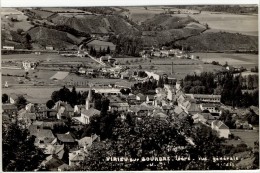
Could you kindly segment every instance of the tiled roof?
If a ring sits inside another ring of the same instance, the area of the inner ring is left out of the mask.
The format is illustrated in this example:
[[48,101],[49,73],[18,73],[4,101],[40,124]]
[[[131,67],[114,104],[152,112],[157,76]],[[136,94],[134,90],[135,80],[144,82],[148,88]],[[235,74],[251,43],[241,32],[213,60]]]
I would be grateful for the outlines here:
[[95,115],[99,115],[100,113],[100,111],[96,109],[92,108],[91,108],[87,110],[85,108],[81,113],[90,117],[94,116]]
[[198,98],[205,98],[205,99],[209,98],[213,98],[220,99],[221,97],[221,95],[214,95],[200,94],[195,94],[193,95],[195,99]]
[[181,107],[177,106],[174,108],[174,114],[175,112],[178,116],[182,111],[183,113],[183,109]]
[[15,105],[11,104],[2,104],[2,109],[5,110],[17,110],[17,107]]
[[57,134],[58,141],[59,140],[62,142],[68,143],[68,142],[72,143],[76,141],[75,140],[70,133],[65,133],[67,134]]
[[211,123],[214,123],[212,124],[216,126],[220,129],[229,129],[228,126],[226,126],[223,122],[218,120],[215,120]]
[[189,108],[188,109],[189,112],[201,112],[201,110],[199,106],[200,105],[192,102]]

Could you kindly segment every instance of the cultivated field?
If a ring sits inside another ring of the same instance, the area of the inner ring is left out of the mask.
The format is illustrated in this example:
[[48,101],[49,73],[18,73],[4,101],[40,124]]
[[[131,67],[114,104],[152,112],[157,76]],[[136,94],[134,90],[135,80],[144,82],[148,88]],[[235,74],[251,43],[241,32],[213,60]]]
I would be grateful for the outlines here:
[[214,32],[223,31],[235,33],[241,33],[241,34],[257,36],[258,34],[258,16],[254,15],[248,15],[228,14],[224,13],[214,14],[211,12],[202,11],[201,14],[191,15],[190,16],[197,20],[201,23],[203,24],[207,23],[211,29],[206,32]]
[[212,61],[216,61],[223,65],[227,62],[230,66],[231,65],[239,67],[242,66],[246,68],[250,69],[256,66],[258,66],[258,55],[252,54],[236,54],[218,53],[194,53],[195,56],[199,56],[201,60],[207,62],[211,63]]
[[[139,69],[140,64],[142,68],[142,70],[154,71],[158,73],[166,73],[172,77],[177,78],[175,79],[180,79],[184,78],[187,74],[195,74],[193,73],[199,74],[202,72],[216,72],[223,69],[223,67],[210,64],[204,64],[204,62],[200,60],[185,59],[171,58],[154,58],[150,60],[143,60],[141,61],[142,58],[135,58],[130,57],[126,58],[122,58],[118,59],[118,61],[124,63],[126,67],[127,66],[134,69]],[[171,74],[172,70],[172,62],[173,64],[173,74]],[[125,64],[127,62],[126,61],[130,62],[130,65]]]
[[[13,8],[1,8],[1,27],[6,29],[7,30],[12,30],[16,31],[19,28],[24,30],[25,31],[29,30],[29,29],[34,26],[32,25],[25,19],[29,18],[22,13],[22,12],[17,10]],[[9,15],[10,15],[12,14],[16,16],[18,21],[16,22],[11,22],[10,19],[9,19],[4,16]]]
[[42,61],[63,62],[81,62],[88,63],[92,64],[93,63],[97,63],[90,58],[88,57],[82,57],[84,58],[78,57],[67,57],[59,55],[60,54],[43,53],[39,55],[33,54],[35,53],[30,53],[32,54],[18,54],[2,55],[1,59],[3,63],[4,62],[9,61],[21,62],[26,60],[31,61]]

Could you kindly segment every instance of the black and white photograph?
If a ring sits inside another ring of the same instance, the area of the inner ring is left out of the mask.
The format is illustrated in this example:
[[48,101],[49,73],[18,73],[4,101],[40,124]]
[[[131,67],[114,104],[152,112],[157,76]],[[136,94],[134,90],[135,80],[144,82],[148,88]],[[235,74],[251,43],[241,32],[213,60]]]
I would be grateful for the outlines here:
[[68,171],[169,171],[192,170],[259,170],[259,83],[258,60],[259,55],[258,20],[258,4],[253,4],[149,5],[139,6],[96,6],[52,7],[1,7],[1,79],[2,109],[1,113],[2,133],[2,156],[1,167],[3,172]]

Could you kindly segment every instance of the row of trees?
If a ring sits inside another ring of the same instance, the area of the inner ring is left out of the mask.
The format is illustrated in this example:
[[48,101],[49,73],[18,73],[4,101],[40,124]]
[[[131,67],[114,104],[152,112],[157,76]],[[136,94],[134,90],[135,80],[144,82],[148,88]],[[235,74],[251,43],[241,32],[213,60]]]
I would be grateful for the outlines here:
[[142,49],[142,40],[140,36],[134,35],[125,35],[121,34],[118,36],[112,36],[110,39],[110,41],[114,43],[116,46],[117,44],[115,53],[118,54],[122,54],[132,56],[139,56],[139,53]]
[[259,101],[258,93],[258,89],[250,93],[246,92],[242,93],[242,89],[253,89],[258,88],[258,77],[255,75],[250,75],[246,77],[242,77],[241,75],[235,76],[231,73],[222,73],[216,74],[204,72],[199,75],[193,74],[195,75],[188,75],[181,81],[181,85],[186,93],[201,94],[216,94],[221,95],[221,102],[228,105],[235,107],[248,107],[252,105],[258,106],[258,99]]
[[215,87],[216,89],[216,83],[214,80],[215,76],[213,73],[209,72],[203,72],[199,75],[196,74],[192,75],[187,75],[181,83],[181,85],[186,93],[201,94],[213,94],[214,90]]
[[[86,99],[89,93],[87,92],[89,91],[81,92],[77,92],[75,87],[73,87],[71,91],[65,86],[64,87],[57,91],[54,91],[51,96],[51,100],[53,101],[48,101],[46,104],[48,108],[52,108],[57,101],[63,101],[68,103],[73,107],[76,105],[80,105],[85,104]],[[95,108],[100,110],[101,108],[101,100],[102,96],[99,94],[92,91],[92,96],[95,107]]]
[[110,47],[107,47],[107,49],[103,49],[102,51],[101,46],[98,52],[97,51],[95,48],[91,47],[89,53],[91,56],[97,57],[104,56],[111,53]]

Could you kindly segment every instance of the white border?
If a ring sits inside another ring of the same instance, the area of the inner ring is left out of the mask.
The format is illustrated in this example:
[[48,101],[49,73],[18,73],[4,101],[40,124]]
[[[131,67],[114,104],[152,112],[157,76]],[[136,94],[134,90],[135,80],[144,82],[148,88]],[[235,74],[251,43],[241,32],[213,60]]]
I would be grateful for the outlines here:
[[[141,0],[143,1],[137,0],[1,0],[0,8],[1,7],[52,7],[85,6],[142,6],[165,5],[196,5],[200,4],[201,5],[205,4],[209,5],[218,4],[257,4],[259,8],[259,0],[210,0],[212,1],[204,0],[162,0],[164,1],[156,0]],[[164,172],[199,172],[197,173],[206,172],[212,172],[216,173],[221,172],[229,172],[250,173],[259,172],[259,170],[239,170],[235,171],[235,170],[231,171],[231,170],[226,171],[222,170],[214,171],[179,171],[175,170],[177,171],[161,171]],[[148,171],[123,171],[125,172],[141,172],[143,173]],[[1,164],[0,166],[0,172],[1,170]],[[1,159],[3,157],[1,156],[0,156]],[[99,171],[102,172],[106,172],[104,171]],[[0,78],[1,80],[1,75]],[[92,172],[94,171],[89,171]]]
[[259,0],[205,0],[162,0],[164,1],[156,0],[103,0],[1,0],[1,7],[45,7],[49,6],[56,7],[77,6],[145,6],[150,5],[148,6],[157,5],[186,5],[205,4],[255,4],[259,4]]

